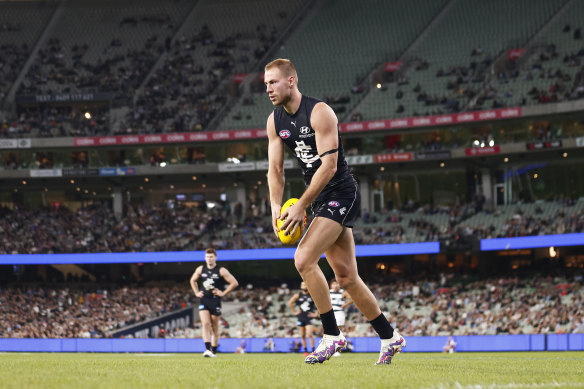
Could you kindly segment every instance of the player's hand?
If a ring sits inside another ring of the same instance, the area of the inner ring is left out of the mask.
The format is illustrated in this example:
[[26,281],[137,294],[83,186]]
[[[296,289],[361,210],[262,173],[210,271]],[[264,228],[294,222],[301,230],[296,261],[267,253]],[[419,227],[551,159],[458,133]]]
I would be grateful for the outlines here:
[[197,291],[199,292],[195,292],[196,297],[200,298],[204,297],[204,293],[201,291]]
[[280,230],[285,230],[285,235],[290,235],[297,227],[302,228],[304,224],[305,208],[298,202],[288,208],[287,208],[285,212],[279,217],[280,221],[286,219],[282,225]]
[[278,232],[279,230],[277,226],[277,220],[280,216],[281,208],[281,206],[272,206],[272,223],[274,232],[277,238],[278,234]]
[[225,295],[224,291],[218,289],[214,289],[212,293],[216,296],[223,297]]

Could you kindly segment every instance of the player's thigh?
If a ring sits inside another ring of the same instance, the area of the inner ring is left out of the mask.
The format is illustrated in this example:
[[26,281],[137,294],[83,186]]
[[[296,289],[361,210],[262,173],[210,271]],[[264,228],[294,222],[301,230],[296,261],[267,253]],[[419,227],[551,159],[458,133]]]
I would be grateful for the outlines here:
[[295,256],[295,262],[317,262],[322,254],[337,241],[343,230],[343,226],[333,220],[322,217],[316,217],[312,222],[309,228],[299,244]]
[[210,319],[212,328],[214,329],[218,329],[219,322],[220,318],[220,316],[214,315],[210,315]]
[[300,336],[304,338],[306,335],[306,326],[299,326],[299,328]]
[[199,311],[199,315],[201,322],[201,323],[203,326],[211,324],[211,315],[209,310],[205,309],[206,310],[201,310]]
[[355,252],[355,244],[351,228],[344,228],[338,238],[325,252],[326,259],[333,270],[338,281],[342,284],[343,280],[354,277],[358,274]]
[[312,338],[313,336],[314,330],[314,326],[312,325],[308,325],[304,328],[306,328],[306,332],[309,338]]

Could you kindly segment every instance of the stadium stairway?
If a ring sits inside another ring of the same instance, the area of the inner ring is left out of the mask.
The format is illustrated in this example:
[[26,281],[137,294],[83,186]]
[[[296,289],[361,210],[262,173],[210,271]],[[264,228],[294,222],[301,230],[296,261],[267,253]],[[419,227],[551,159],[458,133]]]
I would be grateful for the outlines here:
[[88,277],[91,281],[96,282],[96,277],[92,274],[83,269],[77,265],[71,264],[62,264],[58,265],[50,265],[57,270],[63,275],[64,279],[68,279],[69,276],[76,277],[80,279],[84,276]]
[[34,42],[34,46],[31,52],[17,77],[14,81],[10,89],[7,94],[6,101],[14,101],[15,95],[28,71],[34,62],[38,52],[44,46],[50,35],[50,32],[58,22],[63,12],[63,4],[60,4],[54,11],[43,30],[42,35]]

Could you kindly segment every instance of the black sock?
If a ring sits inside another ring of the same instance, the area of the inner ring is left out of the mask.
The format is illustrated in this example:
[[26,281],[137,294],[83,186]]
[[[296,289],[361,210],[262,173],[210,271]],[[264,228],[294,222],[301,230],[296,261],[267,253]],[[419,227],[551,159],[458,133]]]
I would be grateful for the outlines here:
[[212,351],[211,350],[211,342],[205,342],[205,344],[206,350]]
[[341,333],[337,325],[337,323],[334,315],[334,311],[331,309],[330,311],[320,315],[324,331],[324,334],[330,335],[337,336]]
[[393,337],[394,330],[386,318],[382,313],[376,318],[370,322],[376,332],[377,332],[381,339],[389,339]]
[[217,351],[218,346],[211,346],[211,351],[215,354]]

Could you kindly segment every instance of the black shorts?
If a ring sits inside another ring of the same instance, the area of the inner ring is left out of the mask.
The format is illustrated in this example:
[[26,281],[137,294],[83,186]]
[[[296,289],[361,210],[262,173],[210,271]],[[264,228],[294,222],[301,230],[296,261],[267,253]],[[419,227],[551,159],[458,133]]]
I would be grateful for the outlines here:
[[312,318],[307,315],[309,314],[304,312],[298,315],[297,316],[297,326],[302,327],[304,327],[308,325],[313,325],[312,320]]
[[200,299],[199,311],[207,310],[209,311],[211,315],[220,316],[221,314],[221,301],[220,299],[208,298],[204,297]]
[[346,227],[352,228],[359,215],[361,204],[361,197],[359,185],[353,177],[350,175],[340,182],[333,185],[329,188],[326,187],[312,204],[310,209],[315,217],[319,216],[330,219]]

